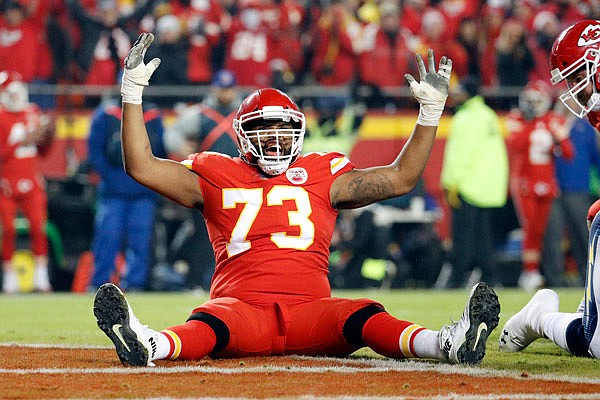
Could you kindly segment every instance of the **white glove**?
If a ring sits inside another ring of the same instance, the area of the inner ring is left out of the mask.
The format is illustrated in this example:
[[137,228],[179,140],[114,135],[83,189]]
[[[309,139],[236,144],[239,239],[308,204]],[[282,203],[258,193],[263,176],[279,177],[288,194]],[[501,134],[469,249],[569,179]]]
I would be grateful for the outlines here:
[[435,65],[435,59],[433,49],[428,49],[428,72],[420,54],[416,54],[416,59],[421,81],[417,82],[411,74],[405,74],[405,77],[409,83],[413,96],[420,104],[420,108],[417,123],[423,126],[438,126],[448,95],[449,82],[452,69],[452,60],[443,55],[440,60],[438,73],[436,72]]
[[121,89],[122,101],[124,103],[142,104],[142,98],[143,88],[149,84],[149,80],[155,69],[159,66],[161,61],[159,58],[155,58],[147,64],[144,64],[144,56],[148,48],[154,39],[153,33],[141,33],[131,49],[125,61],[125,67],[122,79]]

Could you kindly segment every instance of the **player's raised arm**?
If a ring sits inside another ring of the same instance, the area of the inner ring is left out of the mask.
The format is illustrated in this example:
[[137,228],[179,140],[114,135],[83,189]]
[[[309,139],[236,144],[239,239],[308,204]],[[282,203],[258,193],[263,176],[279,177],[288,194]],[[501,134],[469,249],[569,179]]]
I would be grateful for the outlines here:
[[143,88],[148,85],[150,77],[160,63],[160,59],[156,58],[145,64],[144,56],[154,37],[151,33],[142,33],[134,44],[125,61],[121,90],[123,108],[121,132],[122,142],[123,160],[126,172],[138,182],[182,205],[189,207],[202,207],[203,201],[197,176],[182,164],[174,161],[155,157],[152,152],[143,117],[142,100]]
[[420,105],[419,115],[413,132],[394,162],[389,165],[363,169],[356,169],[341,176],[332,184],[331,195],[332,204],[338,208],[354,208],[359,207],[389,198],[405,194],[414,188],[420,177],[425,167],[435,140],[436,131],[445,106],[452,67],[452,61],[445,56],[441,57],[438,68],[436,71],[434,52],[429,48],[427,67],[420,54],[415,55],[421,81],[417,81],[409,74],[405,75],[413,95]]

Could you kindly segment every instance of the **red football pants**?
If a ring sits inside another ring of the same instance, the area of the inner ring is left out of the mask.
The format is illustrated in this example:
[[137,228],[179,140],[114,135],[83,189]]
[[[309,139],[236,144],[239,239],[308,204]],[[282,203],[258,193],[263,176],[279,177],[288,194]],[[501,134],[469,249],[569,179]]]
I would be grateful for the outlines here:
[[29,233],[32,253],[36,256],[45,256],[48,252],[48,246],[45,226],[47,219],[47,198],[43,189],[36,185],[30,191],[24,194],[20,194],[13,196],[8,196],[0,191],[0,216],[2,227],[2,261],[10,261],[14,253],[16,237],[16,233],[14,222],[19,207],[29,222]]
[[[517,196],[512,197],[517,212],[523,233],[523,242],[522,247],[523,251],[531,250],[541,252],[546,226],[554,199],[550,196],[543,197],[533,196]],[[524,264],[525,270],[534,270],[539,266],[534,264],[530,265]]]
[[[215,356],[221,357],[240,357],[289,354],[332,356],[346,356],[359,349],[347,342],[343,334],[344,324],[353,313],[369,305],[384,306],[370,299],[355,299],[327,298],[296,304],[273,304],[265,306],[250,305],[233,298],[221,298],[211,300],[193,310],[193,313],[206,313],[218,318],[227,326],[230,336],[227,346]],[[207,347],[207,326],[197,321],[190,321],[186,324],[168,328],[181,339],[180,359],[199,359],[207,355],[213,349]]]

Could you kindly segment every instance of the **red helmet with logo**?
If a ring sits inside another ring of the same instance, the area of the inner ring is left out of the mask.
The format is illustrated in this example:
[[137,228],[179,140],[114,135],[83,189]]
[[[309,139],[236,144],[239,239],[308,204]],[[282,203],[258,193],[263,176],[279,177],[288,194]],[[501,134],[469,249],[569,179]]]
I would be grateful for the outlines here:
[[560,95],[560,99],[570,111],[580,118],[593,110],[597,110],[600,106],[600,84],[598,80],[598,67],[600,63],[600,20],[583,20],[572,25],[559,34],[553,45],[550,56],[551,74],[551,81],[554,86],[566,79],[568,90]]
[[255,91],[246,97],[240,106],[233,122],[233,127],[238,137],[241,156],[247,162],[257,166],[265,173],[271,175],[278,175],[286,171],[290,165],[301,152],[305,131],[305,117],[291,98],[281,91],[271,88],[264,88]]
[[24,82],[20,73],[13,71],[0,71],[0,103],[2,107],[11,112],[15,112],[22,111],[27,105],[29,101],[29,97],[27,84]]

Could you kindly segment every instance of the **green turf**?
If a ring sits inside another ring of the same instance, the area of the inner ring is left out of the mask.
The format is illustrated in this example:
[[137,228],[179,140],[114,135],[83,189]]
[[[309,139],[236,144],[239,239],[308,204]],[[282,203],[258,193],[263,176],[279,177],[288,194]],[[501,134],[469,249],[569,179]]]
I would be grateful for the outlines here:
[[[92,311],[93,296],[89,294],[56,293],[51,295],[38,295],[0,296],[0,343],[34,343],[72,345],[110,345],[109,341],[96,326]],[[572,357],[547,340],[538,340],[521,353],[504,355],[497,350],[499,331],[504,322],[529,300],[530,295],[518,289],[503,289],[498,291],[501,304],[500,327],[493,332],[488,342],[487,354],[482,365],[490,368],[515,371],[515,374],[530,373],[548,373],[596,378],[600,369],[600,360]],[[463,290],[409,290],[373,291],[335,291],[334,296],[355,298],[366,297],[382,302],[390,313],[400,318],[412,321],[433,329],[460,317],[468,292]],[[162,328],[184,322],[192,308],[204,301],[207,297],[186,293],[135,293],[128,296],[129,301],[141,321],[154,328]],[[570,312],[576,309],[581,299],[582,288],[558,290],[561,300],[560,311]],[[356,353],[360,355],[377,356],[369,350],[364,349]]]

